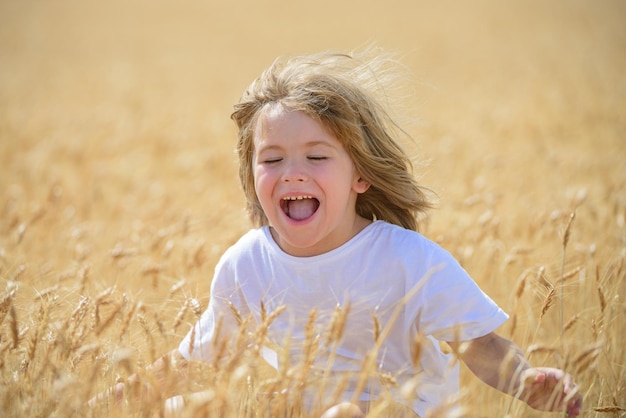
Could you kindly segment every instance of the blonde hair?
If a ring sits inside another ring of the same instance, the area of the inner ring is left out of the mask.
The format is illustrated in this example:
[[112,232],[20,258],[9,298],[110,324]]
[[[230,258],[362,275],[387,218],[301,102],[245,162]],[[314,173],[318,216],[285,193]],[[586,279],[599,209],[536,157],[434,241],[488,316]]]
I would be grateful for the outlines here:
[[239,128],[237,147],[240,165],[239,176],[246,198],[248,211],[253,222],[258,226],[267,225],[268,221],[262,209],[254,188],[252,165],[254,150],[253,138],[256,122],[266,107],[278,103],[291,110],[301,111],[321,122],[342,144],[350,156],[359,175],[371,185],[368,190],[357,197],[356,212],[362,217],[382,220],[413,230],[418,230],[418,218],[431,207],[422,188],[417,183],[412,173],[413,167],[410,159],[394,137],[394,133],[403,132],[393,120],[377,98],[376,92],[385,87],[383,80],[388,73],[389,56],[379,53],[372,57],[364,53],[365,60],[356,54],[319,53],[288,59],[278,59],[254,81],[244,93],[231,116]]

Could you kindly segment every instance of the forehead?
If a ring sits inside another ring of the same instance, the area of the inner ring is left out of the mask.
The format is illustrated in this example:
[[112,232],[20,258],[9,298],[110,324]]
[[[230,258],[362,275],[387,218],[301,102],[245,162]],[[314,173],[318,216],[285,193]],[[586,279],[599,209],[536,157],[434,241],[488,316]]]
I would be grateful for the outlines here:
[[301,110],[290,109],[279,103],[273,103],[262,109],[254,126],[253,137],[254,144],[258,146],[261,143],[290,140],[325,141],[336,143],[338,141],[334,134],[324,125],[320,119],[311,116],[307,113]]

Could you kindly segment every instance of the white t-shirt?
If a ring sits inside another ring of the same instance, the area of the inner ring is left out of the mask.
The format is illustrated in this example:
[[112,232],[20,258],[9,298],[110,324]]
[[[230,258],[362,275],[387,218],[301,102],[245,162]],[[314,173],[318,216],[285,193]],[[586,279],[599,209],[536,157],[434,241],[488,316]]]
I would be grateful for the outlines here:
[[[193,348],[191,331],[180,344],[179,351],[187,359],[212,361],[212,342],[217,328],[221,338],[238,330],[234,307],[242,318],[250,315],[253,324],[259,324],[263,314],[268,315],[283,305],[285,309],[270,325],[264,358],[277,367],[284,355],[289,355],[289,365],[297,364],[301,359],[306,327],[313,309],[316,314],[313,328],[309,327],[309,334],[319,336],[317,354],[310,381],[325,375],[323,371],[330,368],[335,379],[325,380],[323,393],[309,395],[328,401],[328,395],[351,371],[356,376],[349,378],[342,400],[352,399],[367,352],[374,348],[375,333],[382,338],[376,361],[377,372],[388,376],[383,380],[373,375],[359,395],[360,400],[375,399],[384,392],[410,407],[423,417],[428,409],[439,405],[459,392],[458,363],[441,351],[438,341],[463,341],[483,336],[499,327],[508,317],[475,283],[448,252],[418,233],[377,220],[339,248],[317,256],[295,257],[283,252],[274,241],[268,227],[251,230],[225,252],[217,265],[212,285],[209,306],[193,330]],[[341,338],[327,345],[326,338],[337,306],[348,312]],[[418,334],[423,335],[418,364],[413,365],[414,345]],[[416,390],[405,391],[409,384],[414,384]]]

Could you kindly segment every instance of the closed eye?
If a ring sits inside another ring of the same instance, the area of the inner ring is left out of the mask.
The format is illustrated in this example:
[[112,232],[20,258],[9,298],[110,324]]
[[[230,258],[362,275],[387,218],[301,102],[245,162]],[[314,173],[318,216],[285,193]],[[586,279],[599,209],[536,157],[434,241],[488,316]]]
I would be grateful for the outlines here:
[[269,165],[277,163],[283,160],[281,159],[283,158],[270,158],[262,161],[262,165],[263,164]]
[[320,161],[328,159],[328,157],[322,156],[309,156],[308,159],[314,161]]

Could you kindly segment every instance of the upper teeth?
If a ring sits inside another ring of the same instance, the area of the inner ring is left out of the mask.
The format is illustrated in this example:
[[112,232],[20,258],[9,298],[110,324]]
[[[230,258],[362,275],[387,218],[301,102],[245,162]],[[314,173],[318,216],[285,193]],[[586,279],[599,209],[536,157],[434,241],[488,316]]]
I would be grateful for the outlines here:
[[311,199],[314,197],[310,196],[291,196],[289,197],[284,197],[283,200],[296,200]]

